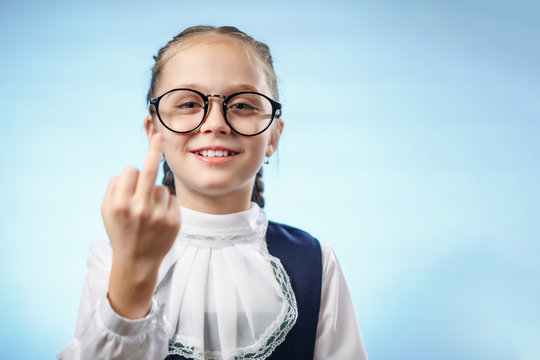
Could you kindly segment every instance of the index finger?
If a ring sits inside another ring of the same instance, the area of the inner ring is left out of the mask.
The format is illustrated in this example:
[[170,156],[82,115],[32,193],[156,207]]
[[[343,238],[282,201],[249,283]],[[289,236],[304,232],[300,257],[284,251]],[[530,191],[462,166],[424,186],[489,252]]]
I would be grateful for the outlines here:
[[136,189],[135,194],[144,197],[148,199],[152,196],[155,183],[163,153],[163,144],[164,140],[161,134],[157,133],[151,137],[150,142],[149,151],[142,169]]

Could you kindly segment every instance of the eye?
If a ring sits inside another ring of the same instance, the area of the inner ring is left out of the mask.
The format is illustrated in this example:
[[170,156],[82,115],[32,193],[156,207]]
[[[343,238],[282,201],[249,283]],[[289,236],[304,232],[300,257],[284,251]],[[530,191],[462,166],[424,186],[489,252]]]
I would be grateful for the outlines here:
[[178,105],[178,108],[191,109],[193,109],[198,108],[203,106],[195,102],[186,102]]
[[239,110],[253,110],[254,108],[254,107],[248,104],[244,103],[237,103],[235,104],[231,104],[233,105],[229,106],[230,109]]

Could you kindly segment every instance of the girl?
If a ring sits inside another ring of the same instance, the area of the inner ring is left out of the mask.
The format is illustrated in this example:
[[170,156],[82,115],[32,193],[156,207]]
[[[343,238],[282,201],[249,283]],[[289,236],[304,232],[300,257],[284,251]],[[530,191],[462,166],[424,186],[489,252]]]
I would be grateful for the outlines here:
[[[262,162],[275,152],[283,129],[276,77],[268,47],[233,27],[198,26],[186,29],[161,49],[156,57],[148,96],[149,114],[143,122],[151,145],[142,172],[129,167],[110,182],[103,202],[102,213],[110,243],[96,243],[91,248],[75,338],[57,357],[63,359],[365,359],[365,353],[351,298],[339,265],[332,250],[301,230],[268,221],[263,209]],[[154,185],[161,160],[165,173],[162,186]]]

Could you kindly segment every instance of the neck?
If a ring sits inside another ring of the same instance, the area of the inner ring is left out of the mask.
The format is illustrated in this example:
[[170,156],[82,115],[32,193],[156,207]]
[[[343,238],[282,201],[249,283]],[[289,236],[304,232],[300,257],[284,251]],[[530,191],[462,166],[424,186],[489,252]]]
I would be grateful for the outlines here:
[[183,207],[191,209],[199,212],[211,214],[227,214],[244,211],[250,209],[251,199],[251,195],[254,181],[250,181],[242,187],[223,193],[219,193],[205,192],[185,186],[182,182],[175,178],[176,196],[180,205]]

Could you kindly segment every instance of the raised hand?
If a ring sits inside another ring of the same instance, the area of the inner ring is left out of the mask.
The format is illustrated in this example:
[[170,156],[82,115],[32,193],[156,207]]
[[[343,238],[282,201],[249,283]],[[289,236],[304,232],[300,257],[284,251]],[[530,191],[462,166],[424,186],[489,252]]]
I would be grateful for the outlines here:
[[166,187],[154,185],[157,175],[163,151],[163,137],[159,133],[151,137],[149,151],[141,173],[136,168],[126,168],[119,176],[112,179],[107,190],[102,207],[103,218],[113,251],[113,262],[110,276],[108,297],[112,307],[119,314],[131,319],[144,317],[150,308],[153,292],[156,284],[158,270],[162,260],[173,244],[180,228],[180,212],[175,196],[170,195]]

